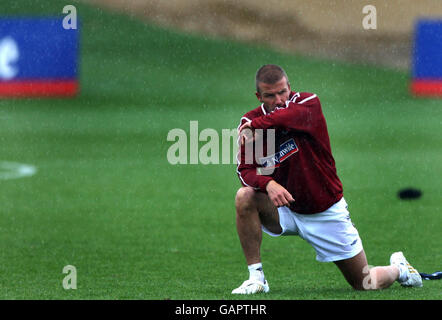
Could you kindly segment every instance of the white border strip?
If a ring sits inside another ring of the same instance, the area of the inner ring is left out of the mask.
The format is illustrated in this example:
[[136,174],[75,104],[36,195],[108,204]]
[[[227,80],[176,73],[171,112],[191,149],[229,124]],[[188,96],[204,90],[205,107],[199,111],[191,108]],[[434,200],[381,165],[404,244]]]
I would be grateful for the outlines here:
[[313,95],[299,102],[298,104],[301,104],[312,99],[316,98],[317,96],[318,95],[314,94]]

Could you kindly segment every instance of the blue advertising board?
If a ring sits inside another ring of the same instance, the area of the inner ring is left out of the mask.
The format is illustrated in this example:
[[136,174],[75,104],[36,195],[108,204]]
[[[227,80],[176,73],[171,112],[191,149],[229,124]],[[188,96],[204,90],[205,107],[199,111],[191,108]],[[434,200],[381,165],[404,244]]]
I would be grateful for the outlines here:
[[13,96],[71,96],[76,94],[78,89],[78,66],[79,44],[79,29],[66,28],[63,24],[63,18],[51,18],[0,18],[0,96],[6,97]]
[[442,96],[442,20],[430,19],[421,19],[416,23],[415,32],[412,73],[412,77],[411,90],[414,94],[424,96]]

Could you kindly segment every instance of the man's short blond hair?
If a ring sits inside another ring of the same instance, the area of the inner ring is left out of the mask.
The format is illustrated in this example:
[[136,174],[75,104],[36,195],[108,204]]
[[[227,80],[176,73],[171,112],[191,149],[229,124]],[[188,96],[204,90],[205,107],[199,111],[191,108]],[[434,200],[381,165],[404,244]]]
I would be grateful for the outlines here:
[[259,83],[273,84],[279,81],[284,77],[287,79],[287,83],[289,83],[289,81],[286,73],[280,66],[271,64],[268,64],[263,66],[257,71],[255,79],[256,83],[256,90],[258,93],[260,92],[259,87]]

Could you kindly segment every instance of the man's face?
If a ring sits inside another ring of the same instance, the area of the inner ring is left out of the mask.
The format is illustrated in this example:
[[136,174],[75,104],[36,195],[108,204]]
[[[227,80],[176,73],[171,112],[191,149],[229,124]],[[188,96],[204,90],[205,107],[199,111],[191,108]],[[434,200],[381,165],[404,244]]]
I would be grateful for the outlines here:
[[277,82],[273,84],[269,84],[261,82],[258,84],[260,91],[255,93],[259,101],[263,103],[267,111],[271,112],[277,107],[285,107],[285,102],[289,99],[290,91],[290,86],[287,81],[288,80],[284,77]]

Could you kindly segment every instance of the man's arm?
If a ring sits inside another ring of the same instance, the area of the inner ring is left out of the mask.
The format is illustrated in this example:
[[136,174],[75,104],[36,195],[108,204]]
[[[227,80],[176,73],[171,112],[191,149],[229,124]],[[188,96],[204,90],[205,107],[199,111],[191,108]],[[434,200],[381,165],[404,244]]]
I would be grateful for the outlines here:
[[[246,141],[246,135],[240,134],[243,130],[250,127],[251,121],[245,121],[238,129],[240,136],[239,140],[240,142],[240,157],[237,171],[240,179],[243,185],[253,187],[257,190],[260,190],[267,193],[273,204],[277,207],[286,206],[290,205],[290,203],[295,201],[291,194],[282,186],[275,181],[272,177],[257,174],[257,167],[256,163],[248,165],[244,164],[245,146],[246,143],[254,143],[251,141]],[[253,140],[253,138],[249,136],[249,140]]]
[[[237,173],[242,184],[244,186],[252,187],[256,190],[260,190],[266,193],[266,187],[269,181],[273,180],[273,178],[269,176],[257,174],[258,165],[255,160],[254,154],[250,155],[247,158],[253,159],[252,163],[247,163],[246,158],[246,150],[245,144],[243,140],[244,134],[240,132],[242,131],[242,126],[246,123],[250,123],[250,119],[243,117],[240,124],[238,131],[239,136],[238,145],[239,143],[237,162],[238,162]],[[248,152],[253,152],[253,147],[247,150]],[[249,141],[248,143],[253,143],[253,141]]]
[[320,102],[316,95],[312,95],[312,96],[304,100],[306,102],[298,103],[290,102],[286,108],[278,109],[269,114],[255,118],[251,121],[250,128],[255,129],[267,129],[272,127],[276,127],[301,131],[311,131],[313,127],[319,124],[318,120],[323,117],[320,105]]

